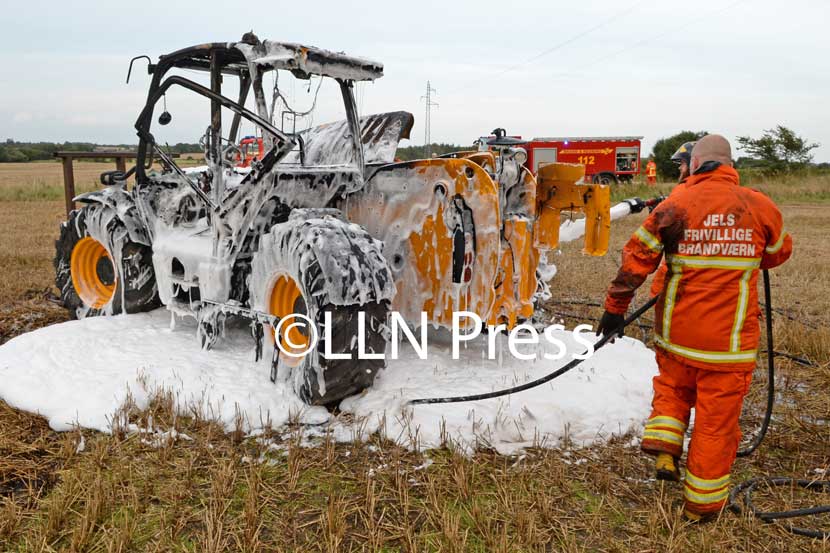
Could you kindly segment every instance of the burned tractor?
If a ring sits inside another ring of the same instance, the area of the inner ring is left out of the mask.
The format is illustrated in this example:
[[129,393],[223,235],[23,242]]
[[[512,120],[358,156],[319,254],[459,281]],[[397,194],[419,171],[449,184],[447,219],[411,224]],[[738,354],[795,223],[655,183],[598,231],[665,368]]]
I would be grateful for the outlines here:
[[[56,280],[63,303],[74,317],[146,311],[163,305],[176,314],[195,317],[201,347],[210,348],[221,338],[226,318],[248,318],[259,354],[272,343],[302,350],[314,336],[321,338],[305,356],[292,357],[273,349],[272,377],[288,380],[309,404],[329,404],[369,387],[385,359],[358,359],[358,341],[366,352],[383,353],[390,338],[388,315],[394,309],[413,325],[427,323],[449,327],[454,310],[476,311],[485,322],[513,327],[533,314],[540,254],[557,246],[561,210],[586,210],[586,252],[604,255],[610,226],[608,188],[575,184],[585,172],[582,166],[554,164],[543,167],[536,178],[523,166],[527,156],[520,143],[499,134],[487,152],[462,152],[449,157],[395,163],[398,141],[409,136],[414,116],[403,111],[359,117],[354,86],[383,76],[382,64],[311,47],[260,40],[250,32],[240,42],[203,44],[164,55],[148,69],[151,79],[147,101],[135,124],[139,140],[136,166],[127,171],[102,174],[103,189],[76,197],[82,205],[62,226],[56,249]],[[210,123],[202,138],[206,167],[180,168],[154,133],[173,119],[165,106],[174,89],[209,103]],[[312,112],[289,108],[283,74],[318,90],[324,80],[338,90],[342,120],[297,130],[297,123]],[[240,169],[238,137],[243,126],[251,127],[262,142],[261,158]],[[311,325],[278,325],[297,314],[307,316]],[[199,71],[208,83],[185,77]]]

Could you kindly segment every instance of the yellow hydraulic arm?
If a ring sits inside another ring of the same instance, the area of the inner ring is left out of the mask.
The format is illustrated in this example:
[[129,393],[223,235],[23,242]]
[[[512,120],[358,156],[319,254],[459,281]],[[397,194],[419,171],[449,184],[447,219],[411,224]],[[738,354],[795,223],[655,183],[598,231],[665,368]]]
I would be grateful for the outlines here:
[[537,213],[536,246],[540,249],[553,249],[558,247],[562,211],[581,211],[585,213],[585,232],[583,253],[595,256],[603,256],[607,251],[610,233],[610,187],[597,184],[576,184],[584,177],[585,167],[580,164],[552,163],[539,168],[537,175]]

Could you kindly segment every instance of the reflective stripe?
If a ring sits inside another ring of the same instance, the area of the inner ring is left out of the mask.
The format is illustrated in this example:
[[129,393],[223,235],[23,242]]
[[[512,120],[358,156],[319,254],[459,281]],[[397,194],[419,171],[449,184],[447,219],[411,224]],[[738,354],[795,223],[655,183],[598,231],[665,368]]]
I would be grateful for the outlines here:
[[685,483],[701,490],[707,491],[718,490],[729,484],[730,478],[730,473],[720,478],[710,480],[699,478],[690,473],[687,468],[685,479]]
[[653,426],[664,426],[674,428],[680,431],[680,433],[684,433],[687,427],[681,420],[668,416],[655,416],[647,421],[645,428],[648,429]]
[[787,233],[782,229],[781,233],[777,242],[771,246],[766,247],[765,250],[766,253],[773,254],[779,251],[783,245]]
[[749,289],[748,282],[754,270],[745,270],[739,282],[739,296],[735,313],[733,325],[730,338],[730,352],[740,352],[741,334],[745,321],[748,303]]
[[687,256],[675,254],[670,257],[670,263],[693,268],[706,268],[742,270],[760,268],[761,258],[741,257],[726,257],[704,256]]
[[649,232],[644,226],[640,226],[634,234],[636,236],[651,249],[655,251],[660,252],[663,250],[663,246],[659,239]]
[[718,503],[726,499],[729,493],[727,488],[715,492],[705,493],[699,493],[692,490],[687,486],[684,486],[684,498],[689,501],[700,504],[711,504]]
[[755,361],[757,354],[757,349],[734,352],[724,352],[699,350],[673,344],[669,341],[659,336],[655,336],[655,340],[663,349],[687,358],[704,362],[719,363],[751,362]]
[[673,273],[667,286],[666,296],[665,300],[662,327],[662,336],[668,341],[670,337],[671,321],[677,289],[682,275],[682,270],[681,266],[672,264],[672,269]]
[[682,446],[683,442],[683,436],[667,430],[651,429],[646,429],[643,435],[643,439],[650,439],[667,442],[668,443]]

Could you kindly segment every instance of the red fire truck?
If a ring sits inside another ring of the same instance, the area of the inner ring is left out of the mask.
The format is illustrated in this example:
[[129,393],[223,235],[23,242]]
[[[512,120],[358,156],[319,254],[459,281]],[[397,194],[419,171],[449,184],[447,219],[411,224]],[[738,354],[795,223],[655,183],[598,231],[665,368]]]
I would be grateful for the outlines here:
[[631,181],[635,175],[640,174],[640,148],[642,136],[618,136],[616,137],[548,137],[534,138],[521,146],[528,151],[528,158],[525,165],[535,174],[540,166],[554,162],[577,163],[585,165],[586,169],[585,181],[604,184]]

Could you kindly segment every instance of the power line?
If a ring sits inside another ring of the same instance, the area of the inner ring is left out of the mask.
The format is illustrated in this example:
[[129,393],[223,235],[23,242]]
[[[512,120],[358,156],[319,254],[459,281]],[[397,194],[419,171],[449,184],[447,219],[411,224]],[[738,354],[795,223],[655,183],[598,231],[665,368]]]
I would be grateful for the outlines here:
[[[562,48],[602,28],[628,14],[646,0],[638,0],[623,10],[618,12],[609,18],[555,45],[524,61],[508,67],[492,76],[486,79],[494,79],[514,70],[548,55],[553,52]],[[467,89],[479,84],[483,79],[450,91],[452,93]]]
[[[591,62],[579,65],[581,69],[586,69],[607,60],[615,57],[627,51],[644,45],[690,27],[695,22],[717,15],[735,7],[736,6],[748,0],[736,0],[736,1],[724,7],[710,11],[688,20],[682,25],[677,26],[656,35],[647,38],[632,44],[603,57],[598,58]],[[556,73],[556,75],[566,75],[570,73]]]

